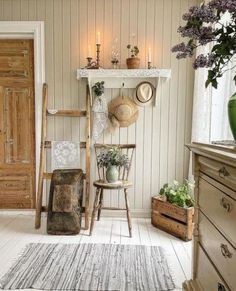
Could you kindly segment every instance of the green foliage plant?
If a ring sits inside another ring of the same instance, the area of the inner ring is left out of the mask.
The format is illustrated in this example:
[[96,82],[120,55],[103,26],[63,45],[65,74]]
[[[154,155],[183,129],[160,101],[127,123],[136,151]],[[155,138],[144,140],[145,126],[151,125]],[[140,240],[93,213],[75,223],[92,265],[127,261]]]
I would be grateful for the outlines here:
[[160,190],[160,191],[159,195],[166,199],[166,201],[170,203],[180,207],[187,208],[194,206],[194,201],[191,195],[194,185],[187,180],[185,180],[185,182],[181,184],[177,181],[174,181],[173,185],[165,184],[163,186]]

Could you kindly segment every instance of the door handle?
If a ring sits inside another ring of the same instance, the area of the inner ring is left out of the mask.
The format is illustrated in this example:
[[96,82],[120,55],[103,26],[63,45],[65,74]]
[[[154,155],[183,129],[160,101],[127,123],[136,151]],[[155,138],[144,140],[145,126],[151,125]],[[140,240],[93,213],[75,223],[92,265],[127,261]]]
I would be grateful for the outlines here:
[[226,290],[223,284],[218,282],[218,291],[226,291]]
[[224,197],[222,197],[220,202],[222,206],[226,211],[227,212],[231,212],[232,208],[232,204]]
[[219,172],[219,176],[222,178],[224,178],[228,176],[230,176],[230,174],[224,166],[221,168],[220,168],[218,172]]
[[233,255],[232,254],[229,250],[227,245],[225,244],[221,244],[220,249],[221,247],[221,252],[225,259],[226,258],[232,258]]

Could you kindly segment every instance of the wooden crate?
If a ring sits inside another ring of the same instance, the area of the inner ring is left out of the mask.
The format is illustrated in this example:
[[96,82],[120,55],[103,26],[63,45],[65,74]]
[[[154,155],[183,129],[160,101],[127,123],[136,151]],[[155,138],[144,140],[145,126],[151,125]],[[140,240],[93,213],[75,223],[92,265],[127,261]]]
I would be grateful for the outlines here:
[[155,196],[157,197],[152,197],[152,217],[151,221],[154,226],[184,240],[184,241],[188,241],[192,239],[194,225],[193,221],[194,209],[193,207],[187,208],[182,208],[169,203],[163,200],[160,196]]

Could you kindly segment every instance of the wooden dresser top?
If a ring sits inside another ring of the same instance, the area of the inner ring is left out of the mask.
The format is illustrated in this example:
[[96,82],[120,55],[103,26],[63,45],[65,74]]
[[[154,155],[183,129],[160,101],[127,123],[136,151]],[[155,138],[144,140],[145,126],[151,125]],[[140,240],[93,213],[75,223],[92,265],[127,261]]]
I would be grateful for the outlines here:
[[236,147],[232,146],[227,146],[211,144],[207,144],[194,142],[186,145],[192,152],[197,154],[211,158],[215,158],[214,159],[231,165],[236,166]]

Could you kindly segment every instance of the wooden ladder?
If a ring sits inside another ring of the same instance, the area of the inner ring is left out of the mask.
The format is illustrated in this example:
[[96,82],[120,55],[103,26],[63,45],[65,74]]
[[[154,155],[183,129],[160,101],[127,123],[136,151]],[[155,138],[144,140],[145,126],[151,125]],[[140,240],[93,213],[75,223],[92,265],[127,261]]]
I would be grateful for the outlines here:
[[86,142],[80,142],[80,148],[86,149],[86,167],[84,177],[86,181],[85,200],[85,205],[83,208],[85,215],[85,229],[89,229],[89,208],[90,186],[90,130],[90,94],[87,86],[86,103],[86,110],[55,110],[55,112],[47,109],[48,99],[48,88],[47,84],[43,84],[43,93],[42,116],[41,143],[40,158],[39,176],[38,180],[37,203],[36,208],[35,227],[36,229],[40,228],[41,224],[41,212],[47,211],[47,207],[42,206],[43,192],[43,183],[45,179],[52,179],[52,173],[45,172],[46,160],[46,149],[51,148],[51,141],[46,141],[47,116],[53,116],[76,117],[86,117]]

